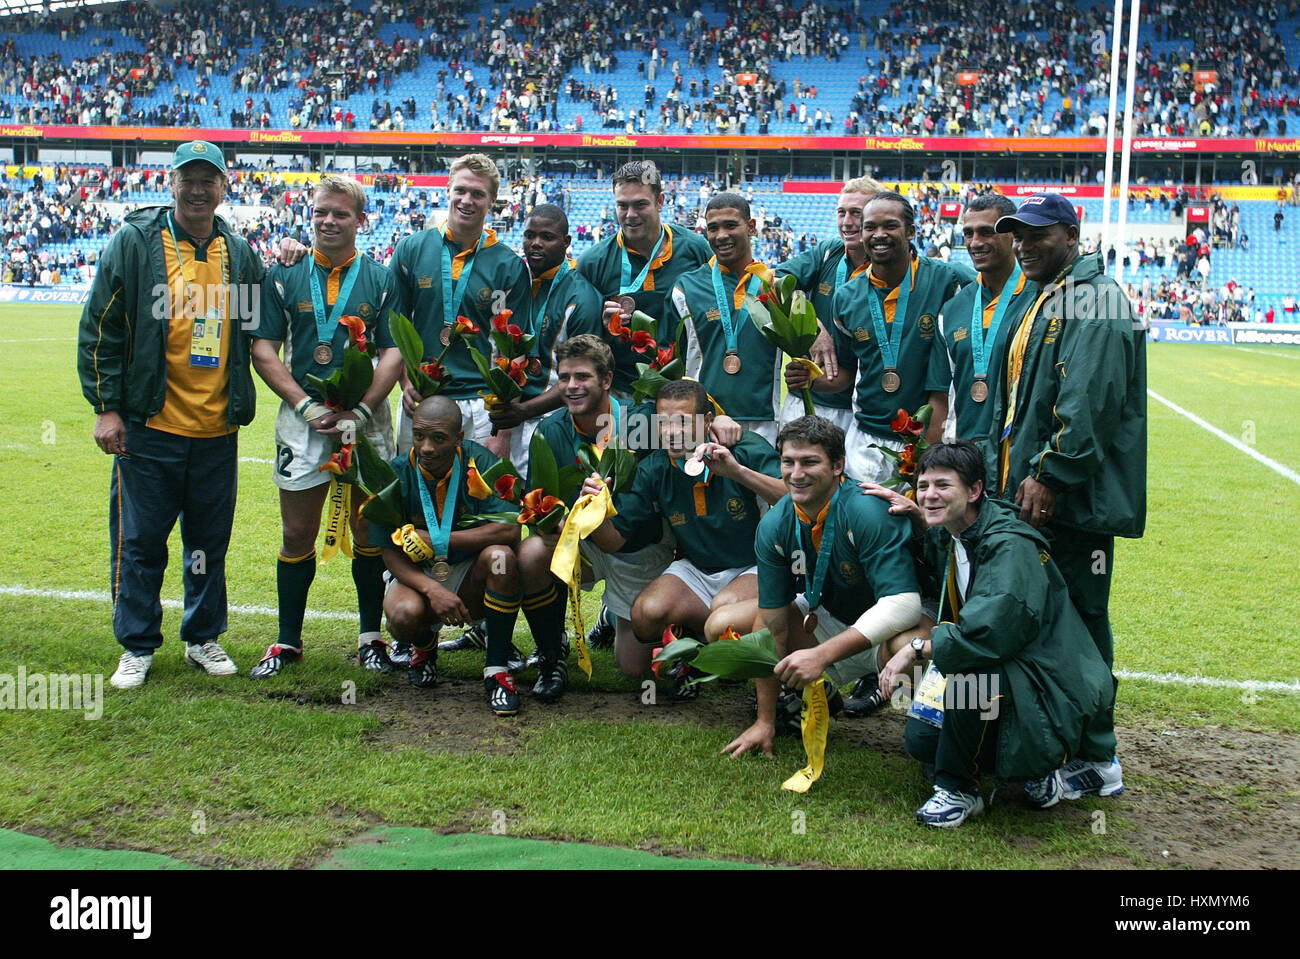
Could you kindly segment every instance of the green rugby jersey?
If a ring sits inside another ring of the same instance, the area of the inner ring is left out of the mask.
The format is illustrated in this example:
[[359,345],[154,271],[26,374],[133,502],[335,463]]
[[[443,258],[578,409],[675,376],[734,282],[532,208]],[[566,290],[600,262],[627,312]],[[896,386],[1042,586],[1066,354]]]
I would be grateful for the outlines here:
[[[468,489],[468,464],[471,458],[480,473],[485,472],[498,462],[498,457],[472,440],[463,440],[461,444],[461,473],[455,506],[448,562],[456,563],[477,558],[478,550],[463,550],[455,548],[456,533],[462,529],[458,524],[463,516],[471,514],[498,513],[518,508],[494,496],[483,499],[471,498]],[[449,479],[450,475],[433,480],[425,480],[417,465],[413,464],[413,452],[390,461],[399,478],[402,510],[406,520],[418,529],[428,530],[418,483],[424,483],[437,505],[437,486]],[[371,544],[388,548],[395,548],[391,538],[393,529],[371,521],[369,539]]]
[[[878,344],[868,297],[881,304],[892,292],[876,286],[870,272],[841,288],[834,296],[833,315],[836,324],[853,345],[856,370],[856,386],[853,407],[857,423],[862,430],[876,437],[892,438],[891,423],[900,407],[913,414],[928,401],[927,375],[932,343],[937,334],[937,317],[943,304],[951,298],[962,283],[975,277],[972,271],[936,259],[913,256],[909,277],[911,283],[907,314],[898,352],[896,371],[901,380],[901,388],[892,393],[885,391],[881,383],[885,368]],[[887,319],[893,310],[894,300],[889,299],[884,311]],[[892,330],[892,321],[887,321],[886,330]]]
[[[701,235],[680,224],[663,224],[669,232],[657,258],[664,261],[649,271],[640,288],[629,293],[635,299],[638,309],[661,322],[661,339],[670,333],[662,325],[665,299],[680,276],[707,262],[713,253]],[[578,272],[590,282],[604,300],[618,298],[622,289],[622,248],[621,231],[586,250],[578,261]],[[636,363],[648,361],[628,345],[610,336],[606,329],[601,333],[614,352],[615,360],[614,390],[629,395],[637,378]],[[632,280],[647,266],[649,251],[628,250]]]
[[[443,348],[440,337],[445,325],[443,299],[443,243],[453,255],[461,252],[461,247],[437,229],[427,229],[403,238],[396,246],[389,265],[396,279],[395,309],[409,318],[423,341],[426,360],[436,358]],[[512,322],[527,321],[531,294],[531,281],[525,262],[505,245],[495,241],[495,232],[488,230],[484,244],[473,256],[465,296],[458,311],[478,326],[480,334],[468,338],[485,357],[492,358],[491,320],[503,307],[512,310]],[[448,351],[443,363],[452,378],[440,394],[459,400],[476,398],[486,387],[467,349],[466,340],[458,340]]]
[[[629,403],[618,401],[619,405],[614,432],[623,447],[632,451],[640,460],[644,454],[659,444],[654,416],[655,406],[654,401],[647,401],[634,407]],[[599,437],[579,433],[568,409],[561,408],[546,415],[536,428],[553,452],[559,468],[563,469],[567,465],[579,465],[578,452],[583,444],[596,442]],[[526,487],[532,488],[531,457],[528,465]],[[565,502],[570,507],[577,497],[576,493]]]
[[743,364],[736,374],[728,374],[722,367],[727,350],[724,330],[712,280],[712,266],[707,263],[679,278],[664,308],[664,320],[682,345],[686,376],[702,383],[727,415],[738,421],[772,421],[780,418],[783,355],[759,333],[748,315],[735,310],[733,297],[740,275],[749,285],[752,276],[723,271],[721,278],[735,326],[737,350]]
[[[844,242],[838,238],[819,243],[811,249],[774,267],[777,276],[794,275],[799,288],[809,297],[818,318],[831,337],[841,366],[854,364],[853,348],[844,334],[833,323],[833,298],[838,288],[837,281],[840,264],[845,261]],[[814,402],[831,409],[850,409],[852,405],[853,386],[833,393],[813,391]],[[845,269],[845,283],[849,280],[853,271],[851,264]]]
[[[707,484],[685,474],[664,449],[658,449],[640,462],[633,486],[615,501],[619,513],[612,520],[617,531],[631,542],[638,529],[662,516],[669,521],[683,556],[704,573],[754,565],[754,536],[759,524],[758,494],[737,482],[709,473]],[[752,470],[774,477],[780,477],[779,458],[770,444],[758,434],[746,431],[732,452],[737,461]]]
[[523,391],[523,400],[533,399],[557,383],[555,348],[566,339],[582,334],[601,335],[603,299],[591,284],[575,270],[575,261],[566,258],[567,270],[563,263],[533,282],[528,316],[514,318],[521,328],[538,336],[533,351],[541,363],[540,373],[530,374]]
[[[953,405],[956,427],[956,438],[979,442],[988,437],[993,427],[993,393],[1002,381],[1008,342],[1039,293],[1039,287],[1022,275],[1018,290],[1004,288],[999,298],[992,300],[981,283],[968,284],[943,306],[939,319],[938,334],[933,340],[928,383],[933,389],[944,389],[950,381],[954,389]],[[984,351],[987,361],[987,399],[976,403],[970,392],[975,379],[970,334],[972,312],[977,294],[980,298],[986,332],[1002,295],[1011,297],[995,338],[985,342]]]
[[[910,549],[911,529],[907,519],[889,514],[887,501],[862,493],[854,481],[846,478],[833,508],[834,537],[827,571],[824,575],[820,605],[844,624],[851,625],[882,597],[919,591],[914,562]],[[800,519],[788,494],[770,509],[759,524],[755,541],[759,586],[759,608],[774,609],[785,607],[807,589],[807,575],[794,572],[797,564],[809,574],[816,574],[819,551],[813,548],[810,525]]]
[[[327,318],[332,312],[353,260],[333,269],[316,260],[314,251],[292,266],[273,265],[268,272],[267,282],[262,284],[261,317],[257,328],[250,331],[253,337],[283,342],[284,361],[298,384],[316,401],[323,399],[307,379],[308,373],[324,379],[341,366],[349,337],[346,327],[336,321],[329,340],[333,356],[328,364],[317,364],[313,354],[319,342],[311,290],[311,272],[316,271]],[[395,347],[389,329],[388,311],[393,304],[395,283],[389,270],[368,256],[357,253],[361,263],[342,315],[358,315],[366,325],[366,336],[382,349]]]

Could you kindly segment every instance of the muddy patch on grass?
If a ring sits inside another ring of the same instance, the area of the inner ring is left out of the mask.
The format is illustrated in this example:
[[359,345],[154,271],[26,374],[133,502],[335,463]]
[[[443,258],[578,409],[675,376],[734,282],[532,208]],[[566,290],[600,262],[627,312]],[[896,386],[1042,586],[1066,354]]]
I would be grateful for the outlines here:
[[[1063,803],[1043,815],[1068,818],[1082,829],[1094,828],[1096,810],[1104,811],[1128,848],[1128,856],[1081,864],[1092,868],[1294,868],[1300,861],[1300,736],[1222,728],[1133,724],[1117,729],[1126,790],[1120,796]],[[710,685],[695,702],[645,704],[639,691],[595,691],[582,688],[581,677],[559,703],[548,705],[530,699],[530,681],[521,681],[521,712],[517,717],[497,718],[489,713],[480,679],[443,678],[434,690],[419,690],[397,681],[357,704],[383,722],[371,739],[384,746],[509,754],[524,749],[530,736],[560,723],[576,721],[687,724],[740,731],[750,722],[752,687]],[[831,748],[852,747],[903,759],[903,711],[889,709],[868,718],[837,720],[831,727]],[[1020,783],[1000,782],[996,802],[1024,806]]]

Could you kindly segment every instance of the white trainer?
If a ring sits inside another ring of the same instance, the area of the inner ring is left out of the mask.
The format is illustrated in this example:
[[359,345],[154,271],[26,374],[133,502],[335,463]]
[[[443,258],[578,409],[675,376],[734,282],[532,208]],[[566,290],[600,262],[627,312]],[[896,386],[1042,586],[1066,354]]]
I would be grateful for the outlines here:
[[219,643],[214,640],[201,644],[187,644],[184,656],[185,661],[213,676],[225,676],[237,674],[238,668],[226,653]]
[[138,655],[128,651],[121,655],[117,669],[111,678],[110,683],[114,688],[123,689],[136,688],[142,686],[145,682],[153,661],[153,654]]

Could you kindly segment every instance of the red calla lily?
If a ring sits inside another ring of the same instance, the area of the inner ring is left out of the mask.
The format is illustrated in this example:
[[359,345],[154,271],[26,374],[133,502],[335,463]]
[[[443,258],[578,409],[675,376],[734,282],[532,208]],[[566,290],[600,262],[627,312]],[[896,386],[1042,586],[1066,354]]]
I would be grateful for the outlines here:
[[453,334],[462,336],[467,335],[474,335],[480,332],[479,328],[470,320],[464,316],[458,316],[456,323],[452,329]]
[[894,419],[891,423],[891,429],[895,434],[919,436],[924,430],[924,424],[912,418],[910,414],[904,409],[899,409]]
[[347,329],[352,342],[356,347],[364,352],[367,348],[367,340],[365,323],[359,316],[345,315],[339,318],[339,323]]
[[611,335],[622,341],[626,342],[630,340],[633,334],[629,328],[623,325],[620,314],[616,312],[612,315],[608,325],[608,330]]
[[339,475],[347,473],[350,468],[355,444],[347,444],[340,447],[339,451],[333,454],[327,463],[318,468],[318,471],[327,471]]
[[657,350],[657,345],[647,330],[640,330],[631,334],[630,342],[633,349],[644,354],[647,350]]
[[444,367],[435,360],[434,360],[420,366],[420,370],[432,379],[440,381],[446,377],[446,371]]
[[500,499],[514,503],[517,495],[516,488],[518,480],[515,475],[507,473],[498,478],[494,484],[493,490]]
[[671,347],[658,349],[655,362],[652,364],[655,369],[661,369],[669,364],[673,360],[675,351],[675,346],[669,346]]

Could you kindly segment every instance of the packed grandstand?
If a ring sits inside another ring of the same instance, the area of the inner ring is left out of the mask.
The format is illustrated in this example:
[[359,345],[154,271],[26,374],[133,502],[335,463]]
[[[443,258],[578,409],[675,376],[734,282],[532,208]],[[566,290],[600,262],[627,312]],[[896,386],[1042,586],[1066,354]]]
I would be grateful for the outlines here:
[[[537,202],[559,203],[571,216],[575,255],[615,228],[607,175],[625,158],[651,155],[663,169],[670,217],[693,226],[712,192],[734,188],[752,200],[759,233],[755,253],[768,264],[787,259],[833,233],[835,196],[843,179],[865,173],[909,193],[917,205],[919,251],[944,258],[965,259],[956,219],[965,198],[990,189],[1018,196],[1041,187],[1065,192],[1081,210],[1085,248],[1101,243],[1103,162],[1110,73],[1110,3],[999,3],[983,0],[686,3],[284,2],[33,4],[17,1],[0,20],[0,192],[4,285],[84,291],[103,245],[129,208],[170,201],[164,160],[178,140],[201,136],[223,145],[236,170],[225,212],[261,252],[308,227],[309,182],[322,171],[353,171],[366,186],[371,212],[366,250],[384,261],[402,235],[442,222],[449,159],[471,146],[491,151],[507,173],[493,222],[504,240],[519,248],[523,217]],[[1295,321],[1300,141],[1291,138],[1300,94],[1300,14],[1297,3],[1201,1],[1144,5],[1136,66],[1133,184],[1128,201],[1126,285],[1147,317],[1197,323]]]

